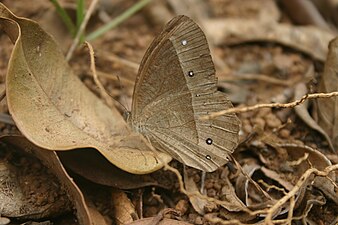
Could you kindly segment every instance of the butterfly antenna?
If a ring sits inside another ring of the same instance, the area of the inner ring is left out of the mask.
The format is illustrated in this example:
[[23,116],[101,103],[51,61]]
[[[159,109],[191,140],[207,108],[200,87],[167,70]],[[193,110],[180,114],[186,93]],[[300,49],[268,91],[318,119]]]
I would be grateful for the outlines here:
[[120,102],[113,97],[115,96],[113,96],[108,92],[107,91],[105,88],[104,90],[109,97],[115,102],[117,103],[122,107],[126,114],[127,113],[130,111],[125,107],[127,106],[124,105]]
[[[122,99],[124,102],[126,106],[127,106],[127,103],[125,90],[124,86],[123,86],[119,76],[117,75],[116,75],[119,85],[119,87],[122,91]],[[131,111],[127,109],[127,107],[123,106],[123,108],[124,108],[126,112],[130,112]],[[122,105],[121,102],[120,104]]]

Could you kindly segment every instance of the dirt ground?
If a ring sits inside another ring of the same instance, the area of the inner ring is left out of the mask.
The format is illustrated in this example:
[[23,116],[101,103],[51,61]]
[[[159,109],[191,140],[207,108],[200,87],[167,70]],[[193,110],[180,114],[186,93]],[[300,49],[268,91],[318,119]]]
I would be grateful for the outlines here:
[[[131,174],[118,169],[93,148],[59,152],[55,160],[66,168],[66,173],[40,155],[24,141],[2,140],[0,152],[0,178],[13,180],[8,190],[1,186],[0,191],[21,195],[12,199],[19,201],[12,211],[6,211],[6,198],[0,195],[0,224],[7,224],[4,218],[9,218],[13,224],[88,224],[81,216],[91,218],[94,224],[128,224],[141,218],[153,217],[153,221],[141,222],[134,224],[179,224],[184,222],[192,224],[269,224],[268,214],[272,215],[273,224],[338,224],[337,167],[329,173],[307,172],[311,169],[321,171],[328,167],[337,166],[338,157],[330,144],[330,139],[334,144],[334,125],[331,133],[324,127],[322,132],[311,125],[304,110],[317,122],[323,109],[313,100],[307,100],[308,105],[297,111],[295,107],[284,108],[270,107],[236,113],[240,121],[239,143],[232,156],[232,161],[213,172],[206,174],[203,193],[210,198],[204,199],[191,193],[200,189],[202,181],[202,171],[184,166],[175,159],[168,164],[182,175],[188,194],[183,193],[177,175],[168,170],[161,169],[150,174],[140,175]],[[249,106],[262,103],[286,103],[299,99],[307,93],[332,92],[338,89],[324,91],[321,87],[328,49],[312,43],[315,36],[325,47],[336,35],[337,27],[336,20],[338,7],[324,11],[324,26],[313,13],[304,22],[297,17],[299,1],[295,1],[293,8],[282,1],[265,0],[239,1],[218,0],[198,1],[167,1],[151,2],[144,8],[105,34],[90,42],[95,50],[97,73],[102,84],[111,97],[127,109],[131,109],[133,89],[138,67],[150,43],[172,17],[183,12],[195,20],[206,34],[218,77],[218,89],[226,93],[235,107]],[[55,38],[65,55],[73,40],[50,1],[36,0],[31,5],[24,1],[0,0],[8,8],[17,16],[32,19]],[[101,0],[87,25],[86,34],[102,26],[106,19],[117,17],[137,1],[107,1]],[[69,63],[73,71],[89,89],[101,98],[100,91],[92,76],[88,48],[81,45],[74,53]],[[5,90],[6,75],[13,45],[8,36],[0,32],[0,91]],[[1,134],[13,136],[23,133],[3,114],[0,123]],[[75,0],[62,0],[61,5],[75,18]],[[6,98],[0,102],[0,113],[10,115]],[[314,30],[294,31],[306,25],[313,26]],[[80,188],[75,191],[68,185],[72,180]],[[218,21],[229,22],[227,28],[217,25]],[[335,110],[332,124],[338,121],[338,114]],[[86,212],[78,207],[85,204]],[[175,221],[164,220],[163,217],[174,219]],[[257,27],[249,29],[251,23]],[[80,192],[85,198],[77,197]],[[122,115],[124,109],[118,106]]]

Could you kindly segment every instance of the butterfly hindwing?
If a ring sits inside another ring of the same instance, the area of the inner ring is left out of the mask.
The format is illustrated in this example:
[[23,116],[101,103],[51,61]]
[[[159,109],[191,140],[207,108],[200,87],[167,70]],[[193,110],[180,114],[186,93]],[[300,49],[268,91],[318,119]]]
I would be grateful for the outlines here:
[[230,114],[209,120],[199,120],[200,116],[232,107],[231,103],[223,93],[217,91],[215,71],[206,38],[202,30],[192,20],[185,16],[178,16],[169,22],[161,33],[153,42],[147,51],[142,61],[134,90],[131,123],[134,129],[148,137],[154,146],[166,152],[187,165],[206,171],[213,171],[228,161],[228,156],[237,145],[238,141],[239,122],[235,114]]

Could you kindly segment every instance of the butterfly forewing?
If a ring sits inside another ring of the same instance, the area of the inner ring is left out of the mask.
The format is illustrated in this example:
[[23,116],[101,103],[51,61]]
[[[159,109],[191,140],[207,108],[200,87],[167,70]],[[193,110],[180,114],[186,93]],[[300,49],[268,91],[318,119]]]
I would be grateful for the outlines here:
[[217,91],[216,83],[215,70],[210,54],[209,48],[204,34],[197,24],[185,16],[178,16],[169,22],[161,33],[153,42],[147,51],[142,61],[134,90],[131,120],[131,124],[134,129],[149,138],[154,146],[166,152],[187,165],[206,171],[213,171],[228,161],[228,156],[238,144],[239,121],[233,113],[210,120],[199,120],[200,116],[232,107],[231,103],[223,93]]

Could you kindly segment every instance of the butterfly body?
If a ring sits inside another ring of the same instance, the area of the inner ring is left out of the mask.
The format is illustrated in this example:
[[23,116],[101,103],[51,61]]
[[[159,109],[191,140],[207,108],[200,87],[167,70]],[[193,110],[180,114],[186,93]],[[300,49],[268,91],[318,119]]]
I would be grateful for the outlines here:
[[197,24],[185,16],[177,16],[167,24],[163,31],[152,43],[148,49],[141,63],[134,90],[132,108],[129,122],[132,128],[149,139],[154,147],[167,153],[176,159],[190,166],[209,172],[213,171],[228,161],[228,156],[237,145],[238,141],[239,122],[235,114],[231,114],[208,120],[199,120],[200,116],[232,107],[231,103],[224,94],[218,91],[216,85],[215,69],[210,55],[210,51],[204,34]]

